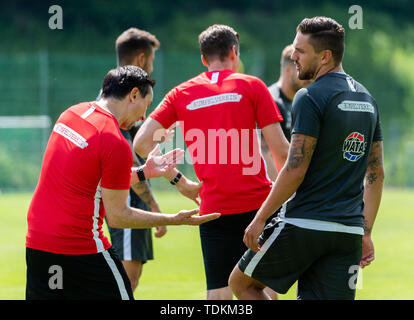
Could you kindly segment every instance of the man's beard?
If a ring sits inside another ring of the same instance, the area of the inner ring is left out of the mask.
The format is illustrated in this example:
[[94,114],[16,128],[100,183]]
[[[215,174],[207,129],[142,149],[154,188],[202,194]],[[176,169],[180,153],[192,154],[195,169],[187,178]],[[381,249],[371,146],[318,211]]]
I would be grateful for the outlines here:
[[313,61],[306,70],[302,69],[302,71],[299,71],[298,75],[298,79],[301,80],[312,80],[314,77],[317,69],[317,65],[316,61]]

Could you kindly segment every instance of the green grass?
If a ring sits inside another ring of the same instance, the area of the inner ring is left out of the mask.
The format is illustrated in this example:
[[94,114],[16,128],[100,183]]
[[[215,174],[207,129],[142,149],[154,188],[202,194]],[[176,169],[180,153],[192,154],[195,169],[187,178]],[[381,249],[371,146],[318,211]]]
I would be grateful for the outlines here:
[[[414,190],[386,189],[373,233],[373,238],[376,250],[376,260],[362,272],[362,289],[357,290],[357,299],[362,300],[393,299],[414,299],[414,262],[413,247],[414,243],[413,222],[411,203],[414,196]],[[170,226],[166,235],[162,238],[153,238],[155,260],[146,263],[135,297],[140,300],[200,300],[205,299],[205,282],[198,227],[176,226]],[[0,201],[1,222],[0,227],[0,299],[24,299],[25,293],[25,235],[27,226],[26,215],[32,194],[0,194]],[[196,205],[176,192],[158,192],[156,196],[164,212],[172,213],[184,208],[191,209]],[[295,299],[296,285],[285,295],[280,295],[280,300],[290,300]]]

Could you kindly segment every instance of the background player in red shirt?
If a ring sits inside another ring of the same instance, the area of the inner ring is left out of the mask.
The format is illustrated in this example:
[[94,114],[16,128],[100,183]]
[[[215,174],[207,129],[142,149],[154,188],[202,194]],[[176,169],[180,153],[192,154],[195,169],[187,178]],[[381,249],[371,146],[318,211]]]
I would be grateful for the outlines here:
[[[134,147],[137,153],[145,158],[153,147],[155,134],[160,130],[165,130],[179,120],[200,184],[192,182],[192,187],[184,187],[190,198],[196,199],[200,190],[200,215],[216,212],[222,213],[219,223],[207,223],[204,228],[200,228],[200,232],[207,283],[207,299],[232,299],[232,293],[228,286],[228,278],[234,265],[245,250],[242,240],[244,231],[270,191],[272,182],[268,179],[260,152],[256,128],[260,128],[279,167],[283,166],[287,155],[288,143],[278,122],[283,120],[265,84],[259,79],[253,76],[236,73],[239,66],[239,35],[230,27],[223,25],[213,25],[199,35],[199,41],[203,63],[209,70],[185,82],[171,90],[162,102],[144,123],[134,139]],[[175,183],[189,186],[188,179],[175,170],[168,178]]]
[[[102,224],[105,213],[110,226],[121,228],[148,228],[160,225],[174,225],[183,224],[196,225],[217,218],[219,214],[204,217],[194,216],[198,210],[182,211],[174,215],[150,212],[126,206],[131,177],[132,157],[130,146],[120,132],[119,128],[129,129],[138,119],[144,119],[146,109],[152,103],[154,82],[142,69],[132,66],[126,66],[109,71],[103,82],[102,97],[99,101],[75,105],[64,111],[57,121],[49,140],[45,153],[39,181],[28,211],[28,230],[26,238],[27,283],[26,290],[26,299],[133,299],[130,283],[122,264],[113,254],[109,241],[102,233]],[[175,165],[183,155],[183,151],[176,150],[163,156],[158,155],[159,145],[151,153],[145,165],[132,172],[132,178],[141,180],[163,175]]]

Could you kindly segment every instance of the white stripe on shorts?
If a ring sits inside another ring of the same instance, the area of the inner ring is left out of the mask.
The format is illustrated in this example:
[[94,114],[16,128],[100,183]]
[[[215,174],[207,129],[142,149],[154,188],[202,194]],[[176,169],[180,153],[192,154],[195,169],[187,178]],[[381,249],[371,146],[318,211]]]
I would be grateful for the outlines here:
[[132,230],[130,229],[123,229],[123,260],[126,261],[130,261],[132,260],[131,235]]
[[102,252],[102,253],[110,268],[113,274],[118,285],[122,300],[130,300],[126,289],[124,281],[114,261],[107,250],[106,250]]
[[[131,261],[132,259],[132,252],[131,233],[131,229],[123,229],[123,260],[126,261]],[[128,193],[127,204],[127,206],[131,206],[131,198],[130,193]]]
[[279,235],[285,225],[285,222],[280,222],[279,226],[275,228],[272,234],[271,235],[265,242],[261,247],[260,251],[257,252],[247,266],[244,272],[247,275],[251,277],[253,272],[257,265],[270,247]]

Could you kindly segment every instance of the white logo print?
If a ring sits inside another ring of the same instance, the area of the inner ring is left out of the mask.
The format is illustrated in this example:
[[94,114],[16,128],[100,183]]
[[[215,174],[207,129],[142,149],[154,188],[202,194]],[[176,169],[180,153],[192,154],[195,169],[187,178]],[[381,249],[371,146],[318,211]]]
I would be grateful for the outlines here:
[[87,140],[75,131],[67,126],[61,123],[57,123],[54,127],[53,131],[59,134],[73,143],[82,149],[83,149],[88,146],[88,143],[85,141]]
[[235,93],[224,93],[226,94],[222,94],[214,96],[198,99],[193,101],[189,104],[186,106],[187,110],[194,110],[198,109],[212,106],[228,102],[240,102],[242,95]]
[[364,101],[359,101],[343,100],[337,107],[343,111],[358,112],[365,112],[374,113],[374,108],[371,103]]

